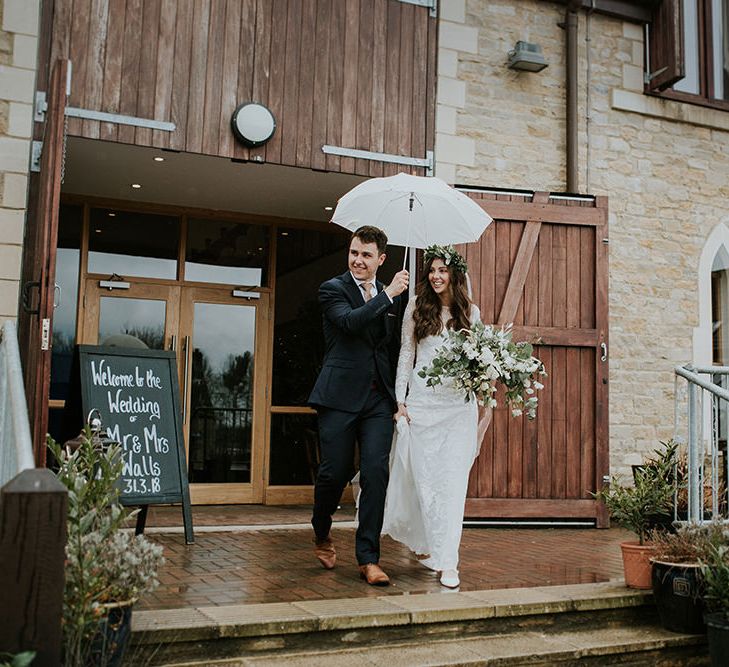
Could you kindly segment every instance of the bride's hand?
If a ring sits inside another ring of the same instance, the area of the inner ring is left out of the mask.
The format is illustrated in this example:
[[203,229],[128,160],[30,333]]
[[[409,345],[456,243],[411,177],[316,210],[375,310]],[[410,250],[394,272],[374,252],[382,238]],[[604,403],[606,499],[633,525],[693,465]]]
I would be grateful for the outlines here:
[[398,403],[398,408],[396,413],[395,413],[393,418],[396,423],[401,416],[406,418],[408,425],[410,422],[410,418],[405,404],[401,403]]

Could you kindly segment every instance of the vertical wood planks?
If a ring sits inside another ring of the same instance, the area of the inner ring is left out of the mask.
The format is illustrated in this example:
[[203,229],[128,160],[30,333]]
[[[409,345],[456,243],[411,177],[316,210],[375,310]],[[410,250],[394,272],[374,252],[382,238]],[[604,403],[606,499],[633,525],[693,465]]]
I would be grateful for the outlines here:
[[[425,169],[370,160],[323,155],[323,144],[423,159],[434,143],[436,36],[437,24],[426,8],[390,0],[134,0],[56,0],[53,17],[52,57],[69,55],[75,68],[71,104],[81,108],[172,122],[178,127],[174,132],[72,119],[68,130],[74,135],[228,157],[373,176],[390,175],[401,171],[422,174]],[[230,127],[231,114],[237,105],[251,100],[269,106],[277,122],[276,134],[265,146],[250,149],[235,140]]]

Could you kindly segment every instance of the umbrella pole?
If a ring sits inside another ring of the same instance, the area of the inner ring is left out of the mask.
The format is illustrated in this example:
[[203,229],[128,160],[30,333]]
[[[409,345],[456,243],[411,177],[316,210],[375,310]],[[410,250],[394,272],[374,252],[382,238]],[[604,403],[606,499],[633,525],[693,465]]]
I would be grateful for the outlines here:
[[407,265],[407,261],[409,252],[409,247],[405,246],[404,254],[403,265],[402,269],[405,270]]

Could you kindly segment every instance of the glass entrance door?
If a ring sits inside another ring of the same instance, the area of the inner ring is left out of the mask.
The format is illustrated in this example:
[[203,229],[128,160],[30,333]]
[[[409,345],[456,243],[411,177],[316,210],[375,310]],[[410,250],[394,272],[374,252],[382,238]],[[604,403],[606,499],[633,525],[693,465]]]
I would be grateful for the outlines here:
[[83,343],[173,350],[177,353],[183,422],[192,503],[262,503],[265,427],[265,371],[268,294],[217,288],[173,286],[131,281],[108,288],[108,281],[87,279]]
[[248,298],[231,296],[231,292],[205,288],[184,288],[182,296],[181,325],[182,357],[183,419],[188,445],[188,468],[193,502],[224,503],[263,502],[263,446],[265,431],[262,423],[265,395],[264,350],[266,329],[262,322],[266,308],[261,307],[267,296],[249,291]]

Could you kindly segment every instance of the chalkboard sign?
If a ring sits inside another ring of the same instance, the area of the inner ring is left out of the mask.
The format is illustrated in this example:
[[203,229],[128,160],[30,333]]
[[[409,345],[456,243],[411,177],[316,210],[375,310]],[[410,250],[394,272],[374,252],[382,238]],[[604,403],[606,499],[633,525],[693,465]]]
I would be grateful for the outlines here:
[[180,400],[175,352],[144,349],[79,345],[78,350],[78,363],[83,411],[86,416],[93,410],[98,411],[108,437],[122,445],[123,468],[120,482],[121,500],[122,504],[143,506],[141,530],[148,505],[181,502],[187,543],[193,543],[193,533],[183,433],[179,409]]

